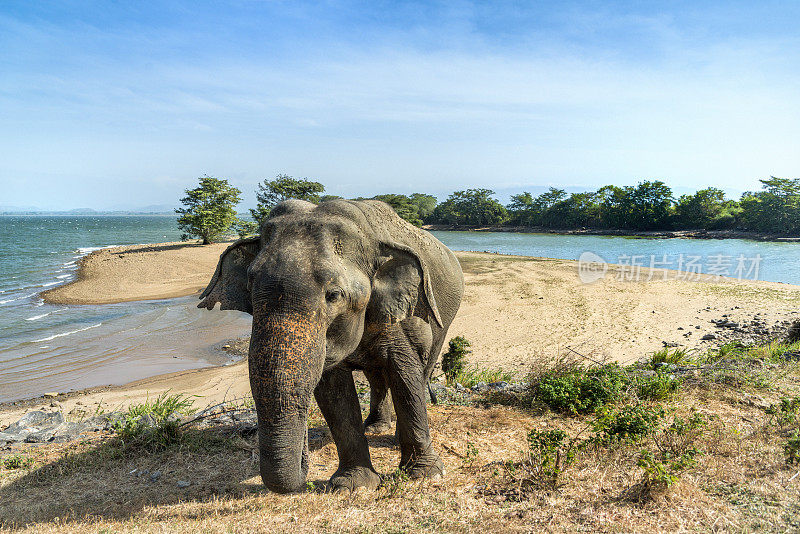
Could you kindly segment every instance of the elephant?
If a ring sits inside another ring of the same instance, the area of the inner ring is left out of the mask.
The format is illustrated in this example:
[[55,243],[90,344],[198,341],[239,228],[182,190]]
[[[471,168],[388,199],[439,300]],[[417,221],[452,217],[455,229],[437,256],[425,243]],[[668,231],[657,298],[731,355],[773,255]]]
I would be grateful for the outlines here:
[[[427,414],[428,384],[448,330],[460,306],[464,288],[463,272],[455,255],[435,237],[400,218],[390,206],[380,201],[329,200],[318,204],[292,199],[277,204],[260,227],[260,236],[238,240],[225,250],[198,307],[242,310],[252,315],[252,333],[248,356],[249,378],[257,414],[261,480],[268,489],[282,494],[298,491],[305,483],[308,471],[308,413],[313,395],[327,423],[339,455],[339,465],[328,485],[334,491],[377,488],[382,481],[372,464],[365,433],[388,430],[393,404],[401,456],[400,465],[411,478],[443,475],[444,465],[432,446]],[[371,389],[369,416],[363,422],[353,375],[354,370],[363,370]]]

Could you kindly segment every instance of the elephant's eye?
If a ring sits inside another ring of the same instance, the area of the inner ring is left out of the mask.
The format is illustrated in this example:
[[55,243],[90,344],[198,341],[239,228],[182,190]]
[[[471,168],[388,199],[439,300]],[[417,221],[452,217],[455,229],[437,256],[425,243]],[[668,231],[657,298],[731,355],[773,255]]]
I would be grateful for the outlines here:
[[342,291],[337,289],[338,290],[331,290],[327,291],[326,296],[326,301],[330,303],[331,303],[335,302],[339,300],[343,297],[343,293]]

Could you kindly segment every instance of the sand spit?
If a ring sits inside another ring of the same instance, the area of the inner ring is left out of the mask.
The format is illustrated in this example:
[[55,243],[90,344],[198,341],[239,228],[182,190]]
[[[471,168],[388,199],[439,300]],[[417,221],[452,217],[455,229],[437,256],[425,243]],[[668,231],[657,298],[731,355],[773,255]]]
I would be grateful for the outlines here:
[[61,304],[105,304],[141,300],[149,300],[187,296],[201,291],[211,278],[220,255],[230,243],[221,243],[203,246],[193,243],[162,243],[146,245],[132,245],[94,251],[80,260],[77,280],[41,293],[42,298],[48,303]]

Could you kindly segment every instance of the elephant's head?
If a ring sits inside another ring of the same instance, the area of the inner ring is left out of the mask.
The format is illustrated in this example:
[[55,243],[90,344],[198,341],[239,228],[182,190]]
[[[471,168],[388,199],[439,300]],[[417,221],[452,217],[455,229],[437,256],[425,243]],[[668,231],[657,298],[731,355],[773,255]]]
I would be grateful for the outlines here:
[[[273,491],[290,492],[303,487],[307,472],[307,415],[313,392],[324,370],[336,365],[356,350],[364,336],[365,324],[397,321],[419,309],[441,324],[424,262],[409,245],[376,234],[356,202],[332,201],[318,205],[292,200],[279,204],[262,226],[260,237],[237,241],[225,251],[198,307],[213,309],[218,301],[223,309],[236,309],[253,314],[253,323],[249,357],[250,382],[259,420],[260,472],[265,485]],[[386,205],[386,215],[396,217]]]

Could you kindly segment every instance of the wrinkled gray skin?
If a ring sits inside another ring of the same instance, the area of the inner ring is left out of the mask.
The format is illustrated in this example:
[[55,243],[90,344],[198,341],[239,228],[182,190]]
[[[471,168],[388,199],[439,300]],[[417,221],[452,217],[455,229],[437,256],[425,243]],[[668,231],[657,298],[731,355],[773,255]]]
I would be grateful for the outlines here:
[[[443,462],[432,448],[426,408],[427,384],[449,327],[459,307],[463,291],[463,274],[453,253],[431,235],[401,220],[389,206],[379,201],[328,201],[317,205],[291,199],[278,205],[262,226],[260,238],[239,240],[225,251],[199,306],[213,309],[218,301],[223,309],[236,309],[253,314],[253,324],[249,358],[250,382],[259,420],[260,473],[265,486],[276,492],[293,492],[304,486],[308,468],[307,416],[313,394],[325,418],[337,447],[340,464],[330,483],[334,490],[352,490],[357,487],[376,488],[380,481],[370,458],[365,432],[385,431],[389,426],[393,401],[401,452],[401,464],[413,478],[443,474]],[[363,423],[352,372],[357,369],[363,370],[371,385],[370,415]]]

